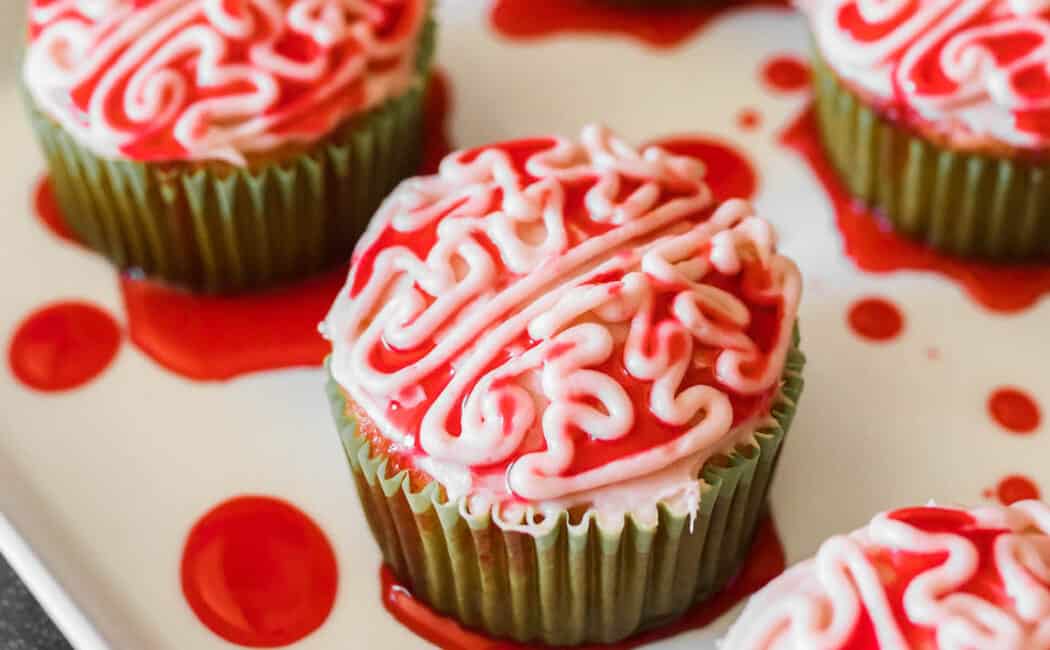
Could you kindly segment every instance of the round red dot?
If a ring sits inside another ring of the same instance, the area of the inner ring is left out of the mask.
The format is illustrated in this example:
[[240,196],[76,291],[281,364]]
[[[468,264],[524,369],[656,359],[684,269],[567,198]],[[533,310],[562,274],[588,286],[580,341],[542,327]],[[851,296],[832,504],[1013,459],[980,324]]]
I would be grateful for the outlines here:
[[999,482],[995,489],[994,494],[997,499],[1004,505],[1010,505],[1019,501],[1041,498],[1040,491],[1035,483],[1027,477],[1019,475],[1012,475],[1006,477]]
[[1041,412],[1035,400],[1022,390],[1011,387],[1003,387],[994,391],[988,399],[987,407],[990,415],[999,425],[1011,432],[1021,434],[1030,434],[1039,427],[1041,419]]
[[737,114],[737,124],[740,129],[747,131],[751,131],[757,129],[761,123],[761,114],[757,109],[751,108],[744,108]]
[[8,355],[9,365],[16,378],[30,388],[41,391],[54,392],[68,390],[82,386],[100,375],[110,364],[118,352],[122,336],[120,327],[108,313],[90,304],[82,302],[61,302],[43,308],[31,314],[17,328],[11,340]]
[[280,647],[296,642],[319,628],[331,612],[337,592],[338,570],[334,553],[326,536],[312,519],[287,502],[264,496],[243,496],[224,502],[203,516],[190,531],[184,548],[181,566],[181,579],[184,596],[197,617],[215,634],[232,643],[250,647]]
[[803,90],[809,86],[811,75],[810,68],[806,62],[793,55],[778,55],[766,61],[762,68],[762,78],[768,86],[775,90],[783,92],[793,92]]
[[858,336],[873,341],[883,342],[891,340],[900,335],[904,326],[904,318],[897,306],[884,298],[870,297],[856,301],[850,308],[847,315],[847,320],[851,328]]

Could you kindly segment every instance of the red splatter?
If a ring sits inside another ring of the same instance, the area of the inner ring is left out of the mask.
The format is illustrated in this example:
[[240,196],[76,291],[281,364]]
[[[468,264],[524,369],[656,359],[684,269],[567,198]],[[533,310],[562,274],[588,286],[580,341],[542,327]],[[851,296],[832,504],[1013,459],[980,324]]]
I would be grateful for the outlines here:
[[47,230],[60,239],[79,246],[83,246],[67,225],[63,217],[55,196],[50,176],[45,174],[38,181],[33,192],[33,208],[38,220]]
[[994,498],[1004,505],[1010,505],[1019,501],[1041,498],[1041,493],[1035,482],[1026,476],[1018,475],[1011,475],[1002,479],[995,487],[984,492],[985,498]]
[[904,326],[904,318],[899,308],[891,302],[883,298],[875,297],[869,297],[857,301],[850,306],[847,316],[847,320],[851,328],[859,337],[873,341],[884,342],[891,340],[899,336]]
[[96,378],[110,365],[118,352],[122,337],[121,328],[108,313],[89,303],[72,301],[52,304],[31,314],[17,328],[11,340],[8,353],[9,365],[15,377],[25,385],[38,391],[57,392],[80,387]]
[[749,107],[743,109],[738,113],[736,121],[739,128],[746,131],[752,131],[756,129],[761,125],[762,117],[760,112],[754,108]]
[[704,136],[675,136],[662,139],[652,143],[676,154],[693,157],[704,162],[706,169],[706,179],[716,199],[722,201],[731,198],[740,198],[749,199],[756,193],[758,185],[758,176],[754,166],[746,155],[720,139]]
[[246,373],[291,367],[319,365],[330,349],[318,332],[318,324],[324,317],[347,276],[346,268],[341,268],[298,284],[262,293],[233,296],[196,295],[147,281],[121,276],[120,285],[128,317],[128,327],[132,342],[158,363],[176,374],[195,380],[227,380]]
[[940,360],[941,356],[940,350],[936,347],[929,347],[926,351],[926,355],[929,360],[933,361]]
[[832,201],[846,253],[860,269],[874,273],[890,273],[908,270],[936,273],[959,284],[977,302],[990,310],[1005,313],[1021,311],[1033,305],[1042,295],[1050,290],[1050,264],[1026,265],[1000,265],[950,256],[896,234],[881,222],[877,216],[857,204],[847,189],[839,180],[834,169],[825,156],[816,127],[814,110],[810,107],[781,136],[781,144],[797,151],[810,166]]
[[[760,521],[752,548],[739,574],[726,589],[713,598],[696,606],[676,622],[639,635],[618,644],[576,646],[581,650],[630,650],[695,629],[705,627],[719,618],[741,601],[759,590],[782,572],[785,567],[784,551],[772,518],[767,516]],[[496,640],[466,628],[453,619],[442,616],[414,598],[410,592],[399,583],[390,569],[384,566],[380,573],[384,606],[391,615],[420,637],[446,650],[539,650],[547,646],[519,644],[514,642]]]
[[334,604],[338,583],[338,569],[332,548],[324,533],[311,518],[286,501],[264,496],[242,496],[221,503],[203,516],[192,528],[185,543],[181,563],[181,584],[187,603],[205,626],[224,640],[247,647],[278,647],[291,644],[311,634],[325,622]]
[[746,7],[768,7],[788,10],[790,4],[784,0],[739,0],[729,3],[713,3],[709,6],[671,6],[629,7],[602,0],[496,0],[492,5],[490,20],[491,27],[506,38],[525,40],[568,34],[594,34],[627,36],[655,48],[671,48],[686,41],[715,19]]
[[1019,434],[1030,434],[1040,426],[1041,414],[1039,407],[1033,398],[1023,391],[1012,387],[1003,387],[994,391],[990,396],[987,403],[987,408],[990,415],[998,424],[1008,431]]
[[794,55],[786,54],[772,57],[764,63],[761,72],[762,79],[769,88],[781,92],[795,92],[807,89],[810,85],[811,71],[807,62]]
[[436,173],[443,158],[453,150],[449,133],[448,121],[452,110],[452,94],[451,81],[444,70],[436,67],[432,71],[425,101],[424,116],[424,150],[421,174],[431,174]]

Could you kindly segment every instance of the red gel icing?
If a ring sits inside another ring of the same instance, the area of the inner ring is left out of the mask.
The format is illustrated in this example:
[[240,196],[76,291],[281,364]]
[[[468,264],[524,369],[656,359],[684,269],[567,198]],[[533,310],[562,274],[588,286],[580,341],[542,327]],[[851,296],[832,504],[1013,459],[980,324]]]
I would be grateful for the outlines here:
[[1004,505],[1010,505],[1019,501],[1042,498],[1040,491],[1033,479],[1020,475],[1010,475],[1001,480],[994,489],[986,492],[985,496],[994,498]]
[[55,196],[52,184],[49,175],[44,175],[39,179],[33,193],[33,208],[38,220],[47,230],[60,239],[79,246],[81,244],[65,222]]
[[317,328],[346,279],[346,270],[341,268],[295,285],[263,293],[234,296],[216,296],[196,295],[147,281],[121,277],[120,286],[128,316],[128,326],[132,342],[158,363],[176,374],[195,380],[227,380],[247,373],[299,366],[317,366],[330,350]]
[[693,157],[703,162],[707,168],[705,178],[716,200],[720,202],[730,198],[751,199],[758,189],[758,175],[753,164],[747,156],[732,146],[716,138],[704,136],[674,136],[651,143],[676,154]]
[[988,399],[987,406],[990,416],[1002,427],[1008,431],[1018,434],[1029,434],[1033,432],[1039,427],[1041,420],[1041,413],[1039,407],[1033,398],[1022,390],[1011,387],[1003,387],[994,391]]
[[[743,600],[763,587],[785,569],[785,554],[774,523],[768,515],[759,522],[752,548],[738,576],[720,594],[692,609],[676,622],[616,644],[577,646],[580,650],[629,650],[711,624]],[[391,615],[421,638],[446,650],[539,650],[547,646],[528,645],[494,639],[466,628],[456,621],[435,612],[425,604],[415,599],[409,591],[402,586],[389,568],[384,566],[380,572],[384,606]]]
[[904,318],[897,306],[884,298],[870,297],[858,301],[852,304],[847,315],[847,320],[851,328],[859,337],[874,341],[883,342],[891,340],[899,336],[903,329],[904,323]]
[[668,48],[677,46],[695,35],[713,20],[745,7],[767,7],[787,9],[790,4],[784,0],[740,0],[715,6],[677,7],[652,7],[642,8],[619,6],[614,2],[598,0],[496,0],[491,8],[490,21],[493,29],[505,37],[513,39],[533,39],[565,34],[593,34],[627,36],[655,48]]
[[736,122],[739,128],[746,131],[752,131],[758,128],[761,124],[762,118],[761,114],[757,109],[751,108],[745,108],[738,113]]
[[192,528],[185,543],[181,564],[181,584],[186,601],[204,625],[224,640],[244,646],[271,648],[292,644],[318,629],[328,617],[337,593],[338,569],[332,548],[323,531],[309,517],[287,502],[264,496],[243,496],[226,501],[205,514]]
[[1024,311],[1050,290],[1050,264],[1024,265],[998,265],[950,256],[896,234],[883,224],[875,214],[857,204],[846,187],[840,181],[824,153],[816,127],[815,115],[811,107],[785,130],[781,137],[781,143],[797,152],[811,167],[832,202],[846,253],[861,270],[874,273],[890,273],[909,270],[936,273],[960,285],[978,303],[992,311],[1007,313]]
[[44,392],[58,392],[81,387],[102,374],[115,358],[120,346],[122,335],[120,327],[110,315],[96,306],[83,302],[59,302],[43,308],[31,314],[17,328],[11,340],[8,352],[9,365],[15,377],[27,387]]
[[774,90],[782,92],[794,92],[803,90],[809,87],[811,76],[810,67],[806,62],[794,55],[778,55],[766,61],[762,68],[762,78],[766,85]]

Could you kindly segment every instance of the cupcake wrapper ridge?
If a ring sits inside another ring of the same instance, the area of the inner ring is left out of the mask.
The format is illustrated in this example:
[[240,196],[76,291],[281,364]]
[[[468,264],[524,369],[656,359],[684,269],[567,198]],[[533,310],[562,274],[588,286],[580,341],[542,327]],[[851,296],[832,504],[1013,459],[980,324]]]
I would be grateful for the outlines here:
[[459,501],[447,501],[435,480],[416,492],[406,471],[390,474],[387,457],[373,453],[368,442],[358,435],[358,427],[336,382],[330,379],[328,393],[339,432],[368,524],[382,551],[384,560],[418,598],[435,609],[491,636],[554,645],[616,642],[645,629],[669,622],[722,589],[745,561],[759,517],[763,511],[776,460],[803,388],[801,372],[805,361],[796,338],[786,364],[779,398],[772,411],[776,423],[755,433],[755,444],[711,459],[702,469],[701,500],[695,519],[659,504],[657,522],[640,522],[631,514],[614,530],[600,523],[592,510],[576,517],[565,511],[556,514],[550,530],[536,535],[500,528],[489,513],[467,513]]
[[814,55],[814,85],[819,131],[831,162],[853,195],[888,218],[896,231],[943,251],[962,256],[1008,261],[1050,256],[1050,165],[943,149],[906,129],[884,119],[841,83],[820,53]]

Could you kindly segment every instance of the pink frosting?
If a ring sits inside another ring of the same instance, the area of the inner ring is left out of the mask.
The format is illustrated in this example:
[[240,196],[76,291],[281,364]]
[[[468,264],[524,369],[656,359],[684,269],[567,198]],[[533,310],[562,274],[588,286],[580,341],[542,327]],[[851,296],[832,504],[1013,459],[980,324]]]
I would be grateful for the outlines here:
[[1050,142],[1050,3],[1045,0],[830,0],[799,3],[812,13],[815,35],[825,58],[841,77],[905,119],[926,123],[963,146],[991,141],[1022,148],[1045,148]]
[[1050,508],[1035,500],[1008,505],[969,510],[931,506],[898,510],[876,516],[867,527],[848,536],[833,537],[823,544],[815,558],[792,568],[754,596],[722,646],[722,650],[796,649],[851,650],[923,648],[950,649],[1045,650],[1050,647]]
[[406,90],[414,77],[417,40],[425,18],[426,0],[30,0],[30,43],[23,76],[37,106],[93,151],[104,157],[151,161],[220,160],[243,165],[246,154],[267,151],[291,143],[310,143],[323,137],[344,120]]
[[732,443],[731,430],[767,416],[781,377],[795,319],[801,284],[795,265],[775,252],[775,233],[740,200],[714,208],[701,163],[654,147],[638,152],[599,127],[587,127],[578,142],[555,138],[520,141],[452,154],[443,161],[438,175],[406,181],[383,205],[358,248],[349,281],[323,327],[333,344],[332,372],[339,383],[401,453],[403,460],[442,478],[452,494],[478,494],[533,502],[580,494],[651,475],[677,463],[705,458]]

